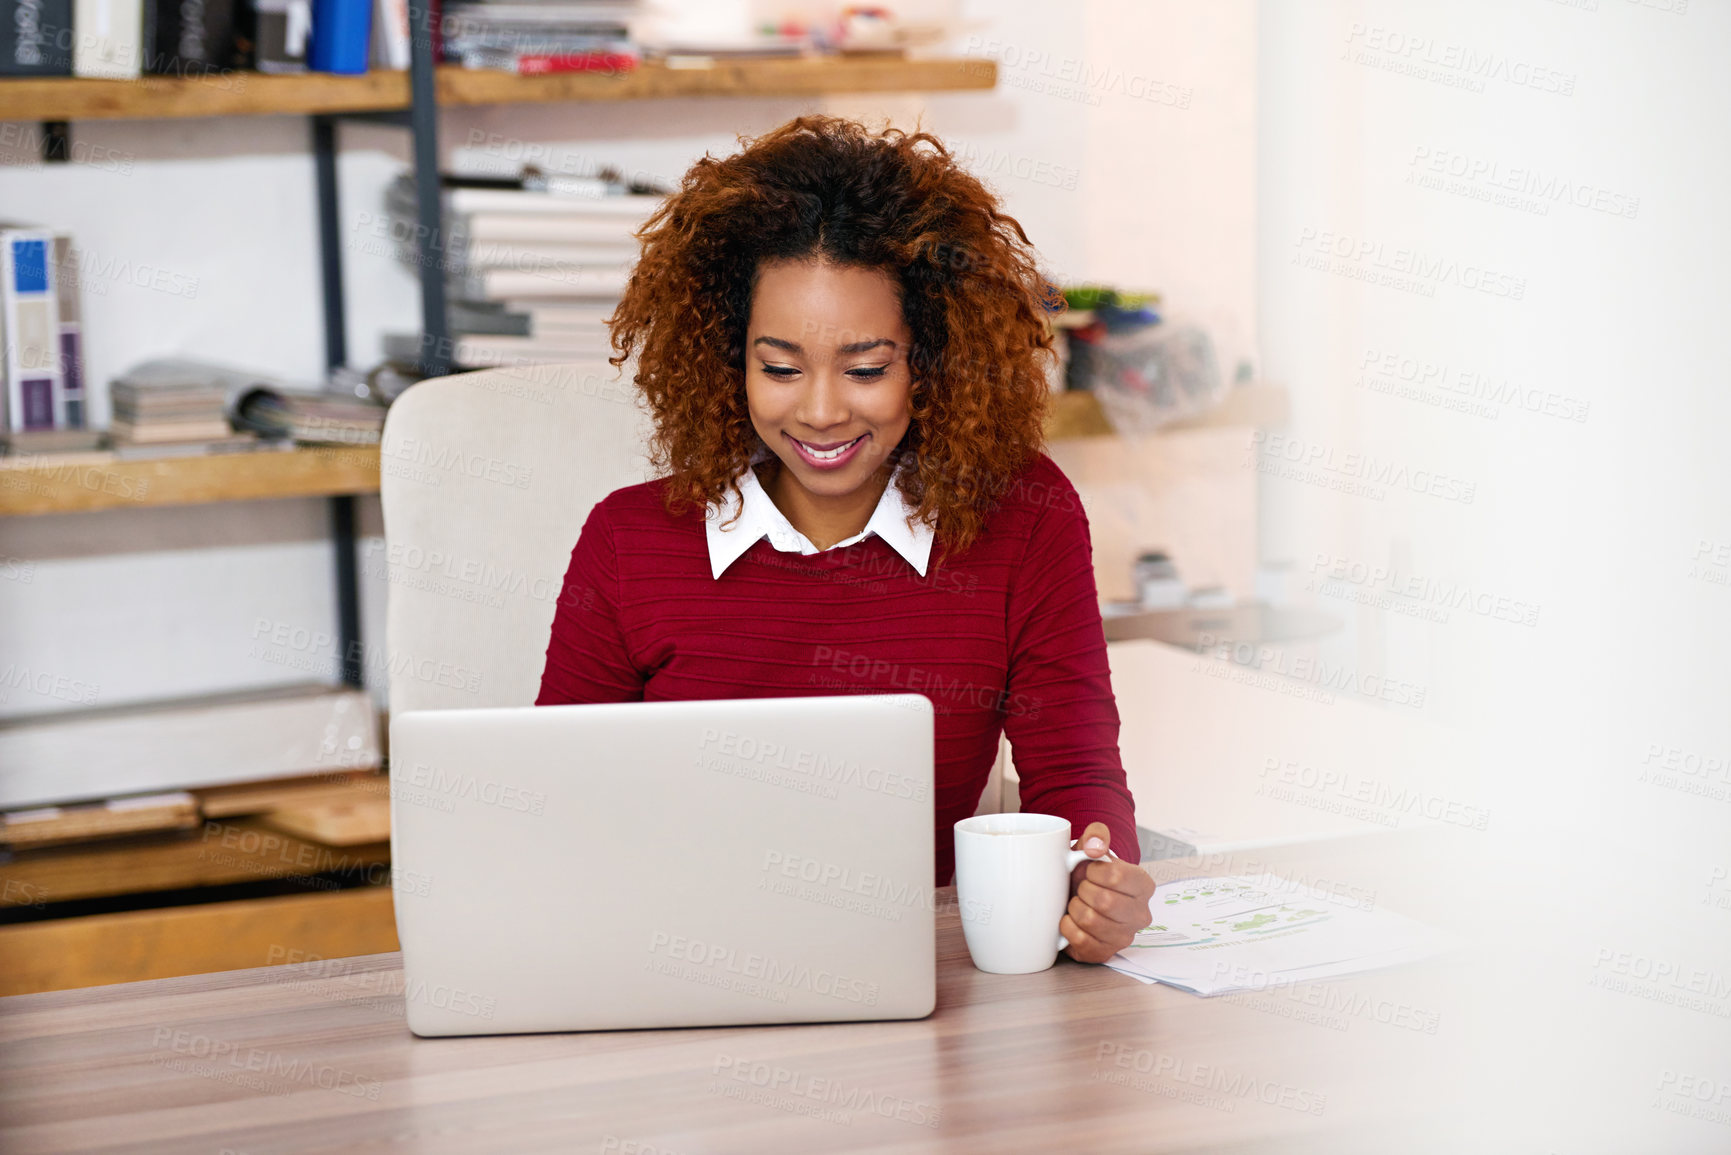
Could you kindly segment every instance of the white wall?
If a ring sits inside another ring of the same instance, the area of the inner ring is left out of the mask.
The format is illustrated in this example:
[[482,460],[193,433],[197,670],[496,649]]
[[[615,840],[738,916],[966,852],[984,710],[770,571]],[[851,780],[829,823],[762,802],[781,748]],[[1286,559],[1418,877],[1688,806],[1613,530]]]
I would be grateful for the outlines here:
[[[440,132],[446,156],[498,161],[537,145],[570,171],[608,162],[673,181],[699,154],[733,149],[736,134],[763,131],[810,107],[925,124],[963,150],[998,189],[1058,274],[1158,289],[1217,326],[1228,346],[1227,365],[1249,355],[1254,319],[1251,115],[1253,25],[1249,0],[1203,6],[1099,0],[1062,11],[1033,1],[965,4],[957,51],[1000,60],[1002,82],[995,93],[837,98],[829,102],[721,100],[448,109]],[[0,126],[0,216],[73,228],[100,273],[87,296],[87,350],[95,421],[107,421],[106,381],[138,359],[173,353],[198,355],[311,381],[323,360],[309,127],[302,117],[263,118],[74,124],[75,164],[41,166],[29,125]],[[71,691],[38,693],[40,683],[91,688],[101,704],[293,681],[333,670],[331,563],[322,502],[298,501],[0,521],[0,587],[0,717],[70,708]],[[382,127],[344,126],[340,172],[345,218],[350,358],[364,366],[380,355],[382,332],[415,327],[419,307],[414,282],[368,235],[386,182],[408,162],[406,134]],[[384,593],[376,500],[363,500],[363,625],[368,643],[380,644]],[[292,665],[255,655],[255,634],[282,625],[304,633]]]
[[[1266,372],[1295,391],[1291,440],[1264,446],[1264,521],[1265,555],[1294,562],[1313,603],[1347,616],[1352,628],[1330,657],[1425,689],[1411,726],[1443,726],[1466,750],[1430,788],[1440,798],[1488,809],[1493,821],[1469,858],[1437,862],[1439,883],[1478,894],[1484,987],[1471,1012],[1475,1116],[1487,1150],[1708,1150],[1724,1145],[1723,1125],[1679,1115],[1660,1074],[1698,1069],[1726,1052],[1726,907],[1713,890],[1731,852],[1727,641],[1731,639],[1731,491],[1722,442],[1731,417],[1723,341],[1731,231],[1721,202],[1731,179],[1731,85],[1722,63],[1731,39],[1731,6],[1682,0],[1473,0],[1455,4],[1332,1],[1260,7],[1259,324]],[[1697,1004],[1630,975],[1630,958],[1663,959],[1715,995]],[[1441,495],[1370,477],[1366,458],[1445,480]],[[1401,595],[1414,581],[1472,591],[1465,607]],[[1512,401],[1472,395],[1481,383],[1520,391]]]

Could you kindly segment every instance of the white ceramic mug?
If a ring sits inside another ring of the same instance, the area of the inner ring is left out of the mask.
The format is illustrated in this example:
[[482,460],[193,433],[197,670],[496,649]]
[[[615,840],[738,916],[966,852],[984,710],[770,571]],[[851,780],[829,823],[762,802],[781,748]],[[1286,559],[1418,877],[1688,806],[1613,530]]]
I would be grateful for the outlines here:
[[1078,863],[1091,859],[1082,849],[1071,850],[1070,822],[1057,816],[1032,813],[980,814],[954,824],[957,893],[965,939],[976,968],[989,973],[1018,974],[1038,972],[1052,967],[1058,952],[1070,944],[1056,929],[1069,904],[1071,872]]

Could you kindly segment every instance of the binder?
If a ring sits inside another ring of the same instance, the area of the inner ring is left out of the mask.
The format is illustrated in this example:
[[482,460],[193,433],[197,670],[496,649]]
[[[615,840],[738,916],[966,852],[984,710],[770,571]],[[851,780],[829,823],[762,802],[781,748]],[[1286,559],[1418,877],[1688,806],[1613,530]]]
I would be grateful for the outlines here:
[[311,0],[241,0],[243,6],[237,18],[236,49],[237,66],[253,68],[260,72],[278,74],[306,71],[306,56],[311,25]]
[[234,51],[234,0],[155,0],[148,9],[147,48],[144,71],[151,74],[199,76],[229,68]]
[[73,71],[73,49],[72,0],[0,0],[0,75],[23,76],[71,76]]
[[60,369],[58,301],[55,288],[54,235],[47,230],[14,226],[0,227],[0,327],[3,331],[5,384],[5,426],[10,431],[44,430],[58,427],[57,400],[64,395]]
[[56,427],[62,429],[84,429],[88,423],[87,396],[82,345],[82,312],[78,252],[69,233],[56,231],[53,235],[52,262],[56,280],[56,299],[60,380],[55,406]]
[[315,71],[342,74],[362,74],[368,70],[373,0],[313,0],[311,44],[308,54],[308,66]]
[[73,0],[73,25],[76,32],[72,53],[73,75],[86,78],[136,79],[141,75],[144,10],[144,0]]

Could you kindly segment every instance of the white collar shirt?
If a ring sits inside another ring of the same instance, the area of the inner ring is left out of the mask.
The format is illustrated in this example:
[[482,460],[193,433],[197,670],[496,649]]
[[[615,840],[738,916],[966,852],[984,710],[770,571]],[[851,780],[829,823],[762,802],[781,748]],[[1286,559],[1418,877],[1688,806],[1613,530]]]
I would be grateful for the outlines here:
[[[792,526],[761,485],[754,469],[748,466],[736,480],[738,493],[729,490],[721,504],[711,504],[706,511],[706,536],[713,577],[717,579],[756,542],[766,536],[777,551],[810,555],[822,552],[806,536]],[[911,522],[911,511],[895,482],[901,468],[899,464],[863,531],[828,548],[837,549],[857,544],[875,533],[924,578],[933,542],[932,530],[922,522]],[[732,525],[722,528],[737,510],[741,515]],[[762,450],[753,459],[753,463],[768,457]]]

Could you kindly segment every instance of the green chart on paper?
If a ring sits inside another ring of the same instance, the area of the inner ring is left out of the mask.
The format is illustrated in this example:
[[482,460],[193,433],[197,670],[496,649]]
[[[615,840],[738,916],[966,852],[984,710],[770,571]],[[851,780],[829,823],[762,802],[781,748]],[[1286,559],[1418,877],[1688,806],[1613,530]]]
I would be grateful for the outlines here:
[[1250,941],[1328,922],[1335,916],[1327,907],[1307,900],[1290,889],[1277,890],[1238,878],[1206,878],[1167,883],[1158,888],[1152,905],[1153,925],[1136,935],[1135,943],[1128,950],[1182,948]]

